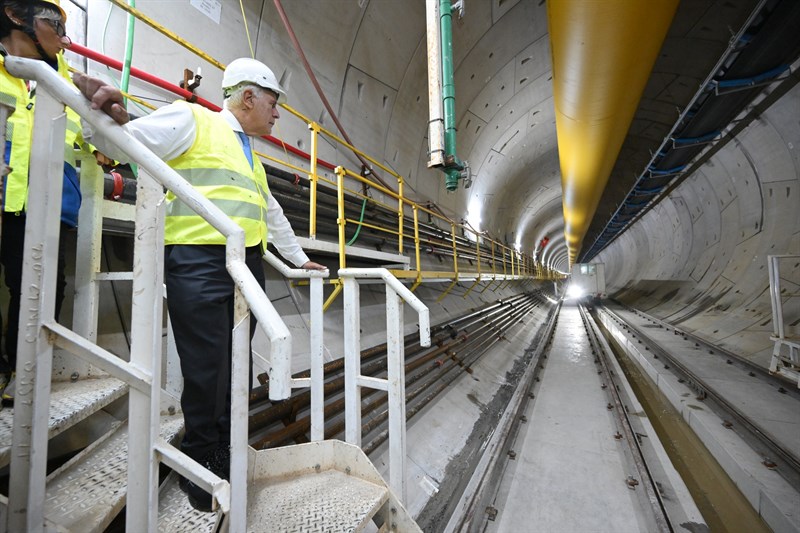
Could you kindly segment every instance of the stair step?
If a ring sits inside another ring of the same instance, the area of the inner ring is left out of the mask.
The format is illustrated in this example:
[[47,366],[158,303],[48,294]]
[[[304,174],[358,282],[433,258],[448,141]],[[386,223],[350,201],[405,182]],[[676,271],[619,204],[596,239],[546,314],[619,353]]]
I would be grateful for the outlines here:
[[[51,438],[90,416],[115,400],[123,396],[128,390],[125,383],[115,378],[104,377],[80,380],[75,382],[53,382],[51,392],[49,422],[49,437]],[[0,467],[8,465],[10,458],[13,428],[13,408],[7,407],[0,411]]]
[[159,510],[158,529],[159,533],[212,533],[217,530],[220,513],[203,512],[195,510],[189,503],[186,495],[179,487],[177,474],[172,473],[162,485],[159,494]]
[[249,488],[248,509],[248,529],[252,532],[295,532],[328,531],[345,532],[360,531],[371,522],[372,516],[388,499],[389,493],[386,488],[336,470],[328,470],[317,473],[312,473],[289,479],[270,479],[257,481]]
[[[46,489],[45,507],[47,519],[70,531],[93,532],[102,532],[125,505],[127,490],[127,466],[128,428],[127,424],[121,424],[117,429],[110,431],[102,441],[94,444],[76,456],[48,477]],[[184,426],[182,415],[161,416],[160,436],[168,442],[172,442]]]

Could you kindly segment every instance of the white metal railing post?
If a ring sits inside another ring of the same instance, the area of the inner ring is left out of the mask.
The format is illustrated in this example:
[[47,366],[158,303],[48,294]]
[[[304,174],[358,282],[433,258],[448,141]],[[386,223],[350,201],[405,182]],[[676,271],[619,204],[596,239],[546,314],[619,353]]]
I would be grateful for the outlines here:
[[247,498],[248,430],[250,363],[250,314],[241,291],[237,286],[234,297],[234,328],[232,333],[231,434],[230,496],[230,533],[245,533],[247,526]]
[[360,291],[358,281],[351,277],[343,277],[340,271],[343,287],[344,339],[345,375],[345,440],[349,443],[361,447],[361,392],[358,380],[361,365],[360,354]]
[[769,288],[772,310],[773,334],[770,338],[774,343],[772,356],[769,366],[769,371],[774,374],[781,374],[792,379],[796,379],[798,388],[800,388],[800,339],[790,333],[787,337],[786,327],[784,320],[780,268],[780,260],[785,259],[797,259],[800,255],[794,254],[784,254],[780,255],[768,255]]
[[310,305],[309,315],[310,329],[309,357],[310,371],[310,378],[292,378],[290,361],[286,361],[280,367],[280,361],[273,361],[270,377],[270,388],[274,385],[279,388],[303,388],[310,387],[311,442],[324,440],[324,366],[323,279],[329,276],[329,270],[320,271],[290,268],[267,249],[262,257],[281,274],[288,279],[309,279],[310,289],[309,293]]
[[405,389],[404,330],[403,302],[400,297],[391,286],[387,284],[386,290],[387,361],[389,428],[389,468],[390,472],[389,481],[392,488],[403,502],[407,502],[407,487],[405,475],[406,469],[406,433],[405,429],[406,415]]
[[311,413],[311,429],[310,436],[312,442],[325,440],[324,421],[324,347],[323,336],[324,332],[323,321],[323,278],[311,278],[310,283],[310,351],[311,403],[310,407]]
[[157,531],[158,519],[157,495],[158,479],[158,462],[154,454],[154,447],[159,434],[162,337],[163,289],[163,262],[164,194],[161,187],[144,169],[140,169],[137,182],[136,217],[134,252],[131,323],[131,364],[144,372],[151,380],[149,390],[141,391],[133,388],[129,389],[128,478],[126,526],[128,531],[142,530],[143,521],[147,524],[146,531]]
[[[390,486],[402,501],[406,500],[407,492],[405,475],[406,453],[406,418],[405,385],[404,330],[403,300],[418,312],[420,345],[426,347],[431,346],[429,309],[404,285],[385,268],[344,268],[339,270],[339,276],[344,286],[345,401],[346,441],[361,447],[361,413],[360,388],[365,387],[386,391],[388,395],[389,424],[389,456]],[[358,279],[381,279],[386,287],[387,367],[387,379],[361,375],[360,352],[360,312]]]
[[96,274],[100,271],[102,239],[102,224],[103,218],[102,205],[104,178],[102,168],[96,164],[94,156],[83,152],[81,158],[80,186],[82,199],[79,214],[80,223],[77,232],[77,247],[74,283],[75,287],[73,321],[73,331],[94,343],[97,337],[99,300],[99,286],[96,280]]
[[784,337],[783,312],[782,307],[780,282],[779,265],[780,255],[768,255],[768,267],[770,292],[773,320],[773,331],[774,335],[780,338]]
[[60,222],[64,143],[66,131],[65,107],[47,92],[40,92],[37,98],[34,122],[34,130],[37,141],[32,147],[29,174],[29,182],[19,323],[20,327],[17,353],[15,398],[10,476],[10,485],[8,513],[8,531],[43,532],[50,393],[52,367],[53,339],[41,325],[54,321],[57,259]]

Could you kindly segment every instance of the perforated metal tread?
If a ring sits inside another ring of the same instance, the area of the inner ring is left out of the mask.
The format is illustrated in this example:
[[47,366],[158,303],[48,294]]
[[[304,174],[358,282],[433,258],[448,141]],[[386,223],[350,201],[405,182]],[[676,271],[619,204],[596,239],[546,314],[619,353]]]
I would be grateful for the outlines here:
[[[45,501],[45,514],[48,520],[70,531],[91,532],[104,530],[125,504],[127,485],[127,462],[128,432],[126,423],[109,434],[105,440],[88,448],[71,460],[48,478]],[[160,436],[169,442],[173,440],[183,427],[183,415],[175,415],[161,418]]]
[[158,529],[159,533],[211,533],[216,530],[218,517],[217,513],[196,511],[189,503],[186,494],[180,489],[177,481],[178,477],[174,472],[161,488],[159,495],[159,516]]
[[[51,392],[49,428],[49,437],[51,438],[79,422],[124,395],[127,391],[127,384],[115,378],[106,377],[102,378],[80,380],[75,382],[53,382]],[[4,407],[0,414],[0,467],[6,466],[9,462],[12,441],[13,423],[13,407]]]
[[388,499],[389,493],[386,488],[335,470],[329,470],[289,479],[257,482],[249,488],[248,509],[248,531],[252,533],[272,533],[351,532],[360,531],[370,522],[373,515]]

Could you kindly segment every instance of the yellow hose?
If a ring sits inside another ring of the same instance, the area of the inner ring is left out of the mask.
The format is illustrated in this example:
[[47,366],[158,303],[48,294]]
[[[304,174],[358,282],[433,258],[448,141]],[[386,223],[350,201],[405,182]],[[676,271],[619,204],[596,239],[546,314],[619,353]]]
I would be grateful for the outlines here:
[[678,0],[548,0],[548,18],[553,64],[554,98],[558,144],[562,179],[565,237],[569,252],[570,265],[574,263],[609,177],[678,4]]

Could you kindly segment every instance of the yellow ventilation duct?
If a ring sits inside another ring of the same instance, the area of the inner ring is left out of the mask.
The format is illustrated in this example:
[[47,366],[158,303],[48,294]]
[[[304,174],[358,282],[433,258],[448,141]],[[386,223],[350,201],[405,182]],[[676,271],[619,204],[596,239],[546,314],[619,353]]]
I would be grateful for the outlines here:
[[553,68],[554,98],[560,164],[561,168],[566,241],[569,249],[570,264],[574,263],[609,177],[655,61],[676,10],[678,0],[548,0],[548,18]]

